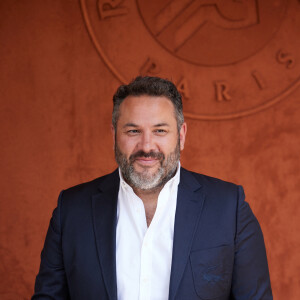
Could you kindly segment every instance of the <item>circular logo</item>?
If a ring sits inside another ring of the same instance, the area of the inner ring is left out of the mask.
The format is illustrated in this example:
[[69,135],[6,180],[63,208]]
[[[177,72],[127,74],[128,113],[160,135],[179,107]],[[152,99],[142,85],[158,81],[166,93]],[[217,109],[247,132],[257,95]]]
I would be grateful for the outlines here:
[[246,116],[268,108],[289,95],[300,85],[300,41],[299,37],[300,19],[300,2],[296,0],[233,0],[229,1],[215,0],[155,0],[151,1],[141,0],[81,0],[81,6],[87,29],[98,52],[107,66],[122,83],[127,83],[139,74],[158,76],[171,79],[177,86],[183,97],[185,117],[203,120],[222,120]]
[[154,6],[152,1],[142,0],[137,1],[140,14],[146,26],[155,39],[172,54],[182,59],[195,64],[212,66],[225,65],[240,61],[254,54],[264,46],[276,33],[279,28],[283,18],[287,3],[285,0],[277,1],[261,1],[259,4],[257,0],[238,1],[210,0],[195,1],[183,0],[178,1],[160,0]]

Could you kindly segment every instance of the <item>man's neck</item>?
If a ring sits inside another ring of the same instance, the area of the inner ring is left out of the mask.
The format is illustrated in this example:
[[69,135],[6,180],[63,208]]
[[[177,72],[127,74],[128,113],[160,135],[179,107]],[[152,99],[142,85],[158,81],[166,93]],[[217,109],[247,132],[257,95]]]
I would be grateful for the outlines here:
[[146,191],[144,190],[134,189],[135,194],[143,201],[145,212],[147,224],[148,228],[149,227],[154,216],[156,210],[158,198],[159,194],[163,187],[162,185],[161,187],[151,190]]
[[149,202],[156,200],[157,201],[158,196],[163,187],[164,186],[159,186],[154,189],[148,190],[144,190],[138,189],[133,187],[133,189],[136,195],[144,201]]

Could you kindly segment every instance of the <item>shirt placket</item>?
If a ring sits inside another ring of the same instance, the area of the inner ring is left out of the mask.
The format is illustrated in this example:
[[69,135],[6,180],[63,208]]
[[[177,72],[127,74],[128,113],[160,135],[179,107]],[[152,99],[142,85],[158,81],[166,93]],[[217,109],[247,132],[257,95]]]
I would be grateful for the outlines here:
[[149,227],[143,239],[141,250],[141,260],[140,279],[139,300],[150,300],[151,298],[151,285],[152,263],[152,231]]

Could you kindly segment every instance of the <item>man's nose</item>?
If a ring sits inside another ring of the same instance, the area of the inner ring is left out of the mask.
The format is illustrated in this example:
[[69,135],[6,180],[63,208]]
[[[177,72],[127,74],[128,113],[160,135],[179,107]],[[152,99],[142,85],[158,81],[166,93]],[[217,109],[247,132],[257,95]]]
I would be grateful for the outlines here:
[[151,151],[151,150],[155,150],[153,137],[152,137],[151,133],[147,132],[144,132],[141,137],[140,143],[139,147],[141,151],[142,150],[147,153]]

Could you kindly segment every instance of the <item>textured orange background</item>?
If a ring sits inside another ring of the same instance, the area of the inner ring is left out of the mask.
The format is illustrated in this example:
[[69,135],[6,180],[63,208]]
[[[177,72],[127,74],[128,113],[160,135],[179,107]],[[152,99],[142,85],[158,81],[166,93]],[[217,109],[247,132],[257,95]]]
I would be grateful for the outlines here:
[[[1,97],[0,162],[1,171],[0,190],[0,299],[28,299],[33,291],[34,280],[39,266],[39,257],[50,218],[61,189],[95,178],[113,170],[116,166],[113,155],[110,122],[112,106],[111,97],[120,83],[102,61],[93,46],[83,20],[79,1],[39,0],[22,1],[0,1],[0,93]],[[244,185],[247,199],[260,222],[265,237],[273,290],[275,299],[300,300],[299,279],[300,262],[299,227],[299,178],[300,92],[299,87],[293,94],[269,109],[248,117],[226,121],[203,121],[187,119],[188,131],[186,147],[182,155],[182,165],[189,169]]]

